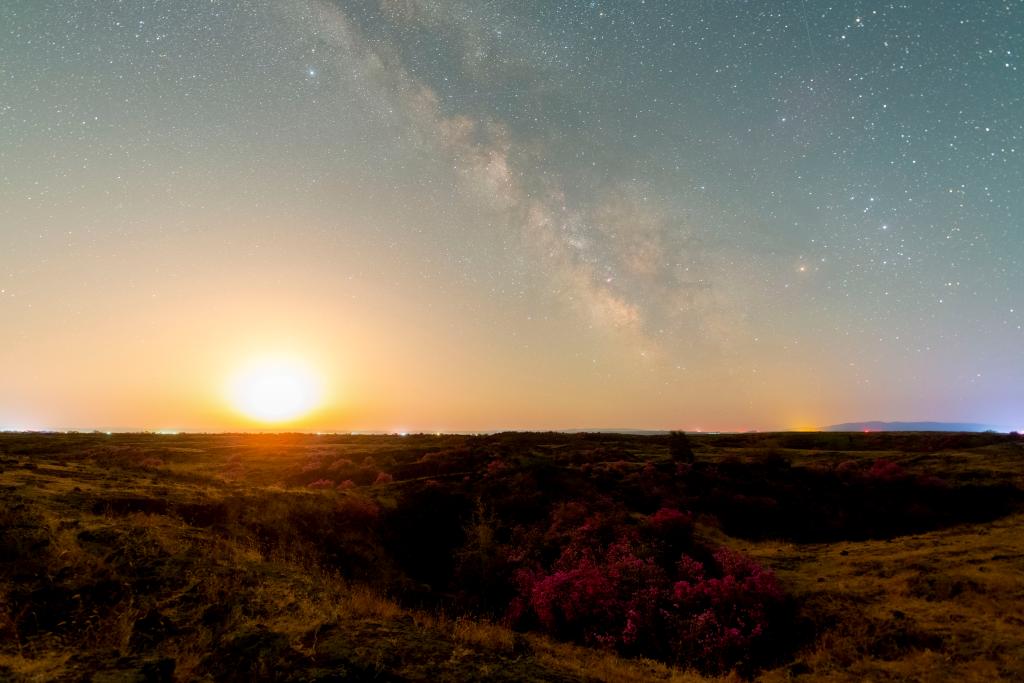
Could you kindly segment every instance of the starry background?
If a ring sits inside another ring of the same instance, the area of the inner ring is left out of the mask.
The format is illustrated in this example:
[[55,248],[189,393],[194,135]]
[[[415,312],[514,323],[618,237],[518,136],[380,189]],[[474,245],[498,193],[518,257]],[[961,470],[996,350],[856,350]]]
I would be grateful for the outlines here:
[[712,429],[801,428],[869,418],[973,421],[1019,428],[1024,421],[1024,2],[613,1],[362,0],[5,2],[0,3],[0,427],[229,429],[244,426],[222,403],[223,376],[245,355],[283,348],[315,363],[332,387],[329,404],[299,427],[342,429],[461,429],[611,427]]

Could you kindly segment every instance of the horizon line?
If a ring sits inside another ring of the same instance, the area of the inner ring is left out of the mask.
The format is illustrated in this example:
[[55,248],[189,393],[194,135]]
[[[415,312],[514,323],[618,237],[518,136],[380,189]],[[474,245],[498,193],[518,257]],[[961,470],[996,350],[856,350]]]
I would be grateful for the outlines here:
[[[510,428],[471,430],[382,430],[320,429],[314,430],[292,429],[229,429],[225,430],[117,428],[113,429],[89,428],[37,428],[5,427],[0,429],[2,434],[54,434],[117,435],[151,435],[158,436],[201,435],[214,436],[241,435],[376,436],[478,436],[508,433],[529,434],[594,434],[661,435],[679,432],[696,435],[743,434],[845,433],[912,432],[943,432],[982,433],[989,432],[1005,434],[1024,431],[1003,426],[964,422],[916,421],[865,421],[839,423],[811,428],[781,428],[736,430],[724,429],[717,430],[654,428],[557,428],[546,429]],[[908,425],[919,424],[922,429],[887,429],[880,427],[835,430],[834,427],[858,425]],[[969,426],[985,429],[966,430],[962,429],[927,429],[928,425]]]

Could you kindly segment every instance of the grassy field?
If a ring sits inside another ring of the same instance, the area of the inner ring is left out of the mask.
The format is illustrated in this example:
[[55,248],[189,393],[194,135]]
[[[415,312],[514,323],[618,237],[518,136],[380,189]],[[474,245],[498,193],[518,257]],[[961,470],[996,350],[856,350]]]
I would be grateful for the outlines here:
[[[802,434],[690,435],[692,457],[664,436],[521,434],[466,436],[0,434],[0,680],[568,681],[831,680],[1024,680],[1024,440],[992,434]],[[635,601],[650,580],[663,588],[647,602]]]

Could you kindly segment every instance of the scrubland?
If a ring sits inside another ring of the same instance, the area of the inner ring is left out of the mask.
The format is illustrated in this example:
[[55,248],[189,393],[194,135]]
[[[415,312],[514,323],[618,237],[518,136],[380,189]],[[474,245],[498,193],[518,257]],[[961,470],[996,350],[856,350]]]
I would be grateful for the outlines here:
[[654,436],[510,433],[486,436],[0,434],[0,680],[191,681],[196,680],[389,681],[1024,680],[1024,441],[1015,435],[875,433]]

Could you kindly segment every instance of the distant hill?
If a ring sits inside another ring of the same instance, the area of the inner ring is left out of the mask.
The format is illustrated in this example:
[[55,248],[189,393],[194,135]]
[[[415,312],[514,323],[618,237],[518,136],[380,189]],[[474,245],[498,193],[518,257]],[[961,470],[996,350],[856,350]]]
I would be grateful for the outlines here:
[[983,432],[987,431],[1008,432],[1012,429],[1002,426],[973,423],[919,422],[896,422],[868,421],[866,422],[854,422],[832,425],[821,428],[821,431],[832,432],[863,431],[937,431],[960,432]]

